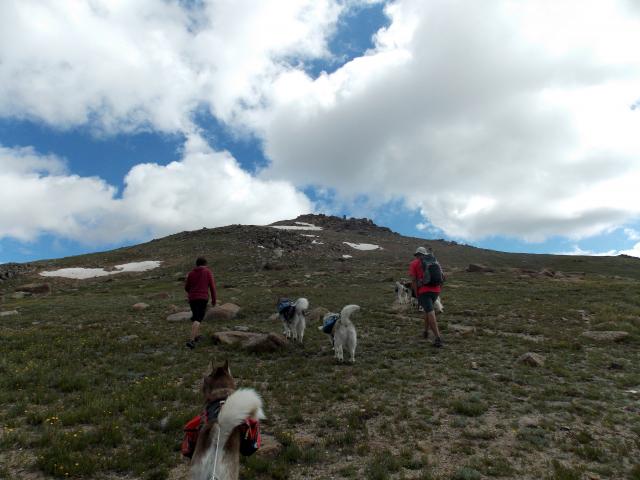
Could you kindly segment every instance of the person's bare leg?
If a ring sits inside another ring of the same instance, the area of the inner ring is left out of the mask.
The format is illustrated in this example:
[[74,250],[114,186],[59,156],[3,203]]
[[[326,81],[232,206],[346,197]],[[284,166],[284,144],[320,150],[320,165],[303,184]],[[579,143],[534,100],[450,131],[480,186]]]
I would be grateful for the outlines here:
[[192,321],[191,337],[191,341],[194,342],[199,334],[200,324],[200,322],[196,321]]
[[432,312],[428,312],[425,316],[425,331],[429,328],[433,331],[437,339],[440,335],[436,317],[435,312],[436,311],[430,311]]

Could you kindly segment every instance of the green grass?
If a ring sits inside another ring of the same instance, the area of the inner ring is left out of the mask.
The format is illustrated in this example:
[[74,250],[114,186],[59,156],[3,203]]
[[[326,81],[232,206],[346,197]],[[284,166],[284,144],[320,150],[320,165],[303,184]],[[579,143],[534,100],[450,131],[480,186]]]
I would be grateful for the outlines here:
[[[198,386],[209,362],[229,360],[240,387],[256,388],[264,399],[266,414],[262,432],[282,442],[283,450],[275,459],[253,456],[242,460],[242,479],[329,478],[432,479],[519,478],[573,479],[587,472],[601,472],[602,478],[640,478],[640,421],[632,408],[640,385],[640,278],[638,262],[627,259],[592,259],[498,254],[457,245],[436,244],[446,269],[453,269],[443,294],[445,313],[439,317],[446,348],[437,351],[421,337],[422,321],[418,313],[393,311],[393,279],[404,277],[413,241],[394,235],[369,241],[385,245],[384,252],[355,252],[355,262],[338,262],[342,240],[352,242],[357,233],[322,233],[337,248],[319,255],[303,248],[286,252],[289,269],[262,271],[258,248],[231,228],[214,234],[210,230],[175,236],[140,247],[56,261],[56,266],[74,266],[157,258],[166,262],[155,272],[83,281],[53,280],[52,296],[10,299],[14,286],[38,279],[26,278],[0,284],[3,310],[19,309],[20,315],[1,318],[0,337],[0,478],[18,478],[23,471],[38,478],[165,479],[180,469],[182,426],[203,408]],[[165,321],[172,308],[186,309],[180,277],[200,251],[210,255],[222,301],[233,301],[243,307],[239,319],[203,325],[205,335],[242,324],[254,331],[281,331],[279,323],[269,321],[278,295],[308,297],[313,305],[336,311],[349,302],[363,307],[355,321],[359,334],[355,365],[336,365],[326,336],[317,331],[317,324],[308,325],[304,346],[290,345],[279,353],[253,354],[205,341],[192,352],[183,347],[190,324]],[[580,335],[587,329],[618,329],[630,332],[628,341],[612,344],[593,342]],[[521,276],[514,268],[543,268],[586,273],[559,280]],[[515,359],[530,350],[545,356],[545,367],[534,368],[518,364]],[[490,264],[498,270],[492,275],[466,273],[463,268],[471,262]],[[476,326],[476,334],[460,337],[447,328],[450,323]],[[151,305],[146,311],[136,312],[130,307],[140,300]],[[298,434],[310,435],[316,441],[310,446],[296,440]],[[541,335],[543,343],[511,334]],[[537,425],[522,424],[525,417],[538,418]],[[607,299],[595,294],[607,284]],[[613,361],[624,368],[609,369]]]

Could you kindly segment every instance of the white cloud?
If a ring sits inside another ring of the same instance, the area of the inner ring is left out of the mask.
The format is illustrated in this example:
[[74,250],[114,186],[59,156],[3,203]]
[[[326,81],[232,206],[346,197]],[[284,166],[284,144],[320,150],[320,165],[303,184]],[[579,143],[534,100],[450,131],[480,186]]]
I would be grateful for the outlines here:
[[634,229],[630,228],[626,228],[625,227],[624,232],[628,239],[634,241],[640,240],[640,232]]
[[568,255],[591,256],[611,256],[626,255],[640,258],[640,242],[635,244],[632,248],[623,250],[610,250],[602,252],[598,252],[591,250],[583,250],[578,245],[574,245],[572,250],[564,252],[559,252],[555,254],[560,255]]
[[[102,0],[69,2],[17,0],[0,3],[0,116],[34,119],[62,129],[86,124],[107,133],[143,129],[181,132],[192,135],[182,160],[166,166],[140,164],[130,171],[122,199],[114,199],[115,190],[100,179],[81,178],[65,172],[61,160],[37,155],[18,171],[14,164],[0,179],[26,188],[10,194],[21,202],[0,215],[0,234],[29,238],[41,230],[77,235],[93,225],[96,232],[114,232],[97,224],[119,225],[118,234],[134,235],[145,229],[159,234],[177,228],[243,221],[254,223],[311,207],[287,182],[335,191],[337,203],[368,194],[372,205],[402,198],[408,207],[420,210],[429,224],[455,238],[471,239],[502,234],[537,241],[556,234],[579,238],[611,230],[640,215],[636,186],[640,181],[640,114],[628,107],[637,100],[640,75],[637,47],[640,43],[640,10],[630,1],[537,0],[484,2],[397,0],[385,6],[391,23],[375,35],[375,48],[332,73],[312,79],[301,68],[300,61],[328,57],[327,40],[336,27],[341,12],[363,1],[313,0],[258,2],[248,0],[191,2],[143,0],[132,2]],[[194,111],[203,105],[236,133],[257,135],[271,163],[257,178],[244,173],[230,155],[199,146],[193,123]],[[29,210],[26,205],[42,205],[49,198],[60,198],[61,207]],[[214,186],[201,201],[192,195],[199,191],[198,179]],[[274,195],[292,200],[290,209],[272,200]],[[84,205],[76,199],[94,191]],[[5,158],[31,154],[15,150]],[[200,204],[213,211],[199,211]]]
[[0,148],[0,225],[0,237],[11,237],[26,241],[46,233],[94,244],[102,244],[130,239],[136,239],[205,227],[212,227],[236,223],[263,224],[309,212],[313,209],[310,201],[287,182],[259,180],[241,169],[233,157],[226,152],[215,152],[197,135],[190,135],[185,145],[182,159],[165,166],[154,164],[141,164],[132,168],[125,180],[125,188],[120,199],[115,197],[116,189],[99,178],[84,178],[66,173],[62,168],[63,162],[55,157],[39,155],[31,149]]
[[285,68],[287,58],[326,56],[326,36],[334,27],[342,7],[335,0],[304,0],[293,2],[239,0],[232,2],[209,0],[194,3],[189,7],[178,1],[139,0],[134,2],[103,0],[61,2],[53,0],[10,0],[0,3],[0,115],[41,120],[59,129],[88,124],[107,132],[135,130],[145,128],[167,131],[190,131],[192,112],[203,102],[224,121],[231,121],[241,108],[258,105],[262,99],[262,84]]
[[271,108],[253,117],[273,164],[263,175],[335,188],[344,199],[366,193],[381,202],[403,196],[408,207],[419,209],[430,223],[451,236],[469,239],[501,234],[537,241],[556,234],[578,238],[610,230],[640,214],[636,185],[640,182],[640,117],[629,109],[629,102],[637,97],[640,69],[635,49],[640,42],[640,17],[629,15],[622,2],[561,2],[502,2],[480,3],[406,0],[387,6],[392,25],[378,33],[376,48],[331,74],[314,80],[297,71],[283,74],[271,91]]

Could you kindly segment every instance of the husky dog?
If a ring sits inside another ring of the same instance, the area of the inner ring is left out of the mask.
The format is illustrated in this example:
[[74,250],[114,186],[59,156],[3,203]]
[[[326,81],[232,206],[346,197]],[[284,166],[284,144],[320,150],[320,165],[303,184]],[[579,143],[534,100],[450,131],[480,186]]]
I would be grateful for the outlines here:
[[286,309],[280,311],[279,314],[283,324],[284,335],[288,338],[299,341],[301,344],[303,341],[304,333],[306,325],[305,315],[309,307],[309,301],[305,298],[299,298]]
[[[335,354],[335,358],[340,362],[344,362],[344,349],[349,353],[351,363],[355,363],[355,353],[357,342],[357,336],[356,329],[351,320],[351,316],[361,308],[357,305],[347,305],[342,310],[340,314],[330,313],[326,314],[324,318],[324,326],[319,327],[320,330],[330,335],[332,339],[332,343]],[[330,322],[334,322],[332,328]]]
[[217,480],[235,480],[239,478],[240,427],[248,417],[254,420],[265,419],[262,408],[262,401],[259,395],[252,389],[242,389],[236,390],[236,385],[229,368],[228,361],[223,366],[213,369],[209,375],[204,377],[202,390],[204,395],[208,419],[206,424],[200,430],[191,463],[190,476],[191,480],[209,480],[213,477]]
[[[410,304],[422,312],[422,308],[418,304],[418,300],[413,294],[412,286],[410,282],[400,282],[396,281],[395,289],[396,297],[396,301],[400,304]],[[437,313],[442,313],[444,309],[443,305],[439,296],[434,303],[434,308]]]
[[413,296],[411,286],[410,284],[402,283],[396,280],[395,285],[396,301],[400,304],[409,304],[412,300]]

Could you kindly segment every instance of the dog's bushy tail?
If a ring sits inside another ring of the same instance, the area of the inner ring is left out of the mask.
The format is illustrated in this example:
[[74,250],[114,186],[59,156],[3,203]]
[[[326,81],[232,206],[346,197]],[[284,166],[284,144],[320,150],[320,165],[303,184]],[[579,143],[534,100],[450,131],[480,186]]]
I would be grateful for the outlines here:
[[296,300],[295,305],[296,311],[301,313],[309,309],[309,301],[305,298],[300,298]]
[[255,390],[251,389],[239,389],[230,395],[222,407],[218,418],[218,422],[220,429],[220,445],[224,445],[233,429],[242,424],[246,418],[260,419],[264,419],[265,417],[262,407],[262,400]]
[[341,312],[341,319],[343,319],[350,320],[350,316],[354,313],[360,310],[360,306],[351,304],[344,307]]

